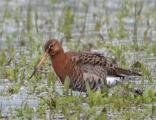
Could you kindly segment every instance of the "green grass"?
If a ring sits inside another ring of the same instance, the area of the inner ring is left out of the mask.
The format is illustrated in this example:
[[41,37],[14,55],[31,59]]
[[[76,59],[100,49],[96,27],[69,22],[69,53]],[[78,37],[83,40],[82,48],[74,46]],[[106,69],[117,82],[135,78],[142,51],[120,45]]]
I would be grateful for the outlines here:
[[69,6],[70,7],[65,7],[64,12],[65,10],[62,23],[64,24],[62,26],[61,24],[61,28],[60,31],[64,33],[66,39],[68,42],[70,38],[71,40],[71,32],[73,24],[74,16],[72,8]]
[[15,84],[13,85],[8,88],[8,92],[11,94],[13,94],[18,93],[21,86],[19,84]]
[[27,103],[23,103],[22,107],[18,109],[16,109],[16,114],[18,118],[23,119],[32,119],[34,115],[35,112],[34,112],[33,108],[29,107]]
[[[15,11],[10,11],[8,8],[9,1],[5,1],[5,8],[2,21],[0,21],[0,25],[3,25],[7,20],[11,20],[20,28],[20,24],[23,24],[22,28],[18,31],[13,33],[7,33],[7,31],[1,30],[0,37],[5,38],[7,46],[3,49],[0,49],[0,79],[9,79],[12,85],[9,87],[7,93],[0,93],[0,95],[17,94],[22,86],[27,87],[30,95],[38,96],[39,104],[35,112],[35,110],[27,105],[27,103],[23,103],[22,107],[16,110],[16,116],[22,119],[32,119],[34,115],[42,119],[46,119],[46,112],[49,111],[51,119],[54,119],[55,115],[59,114],[70,120],[77,119],[87,119],[106,120],[110,111],[114,114],[115,119],[119,120],[140,119],[146,119],[149,114],[151,118],[155,116],[156,111],[155,105],[156,101],[155,94],[156,90],[150,87],[144,88],[144,84],[145,80],[148,80],[149,84],[154,84],[154,79],[151,73],[151,68],[147,67],[148,58],[156,56],[156,43],[151,44],[149,37],[149,30],[148,25],[142,36],[138,34],[139,28],[142,27],[143,20],[144,13],[138,13],[142,6],[142,3],[137,3],[126,0],[124,0],[120,10],[114,14],[118,24],[114,26],[110,26],[114,18],[108,14],[107,18],[102,18],[95,20],[101,15],[95,11],[94,15],[95,25],[93,27],[94,31],[100,31],[103,26],[107,23],[108,27],[104,36],[103,42],[102,40],[96,37],[88,36],[78,36],[78,38],[74,38],[71,33],[74,27],[76,26],[79,32],[84,25],[84,31],[91,31],[86,28],[86,16],[82,17],[74,13],[74,8],[64,3],[62,10],[62,17],[59,22],[59,27],[55,28],[53,19],[57,14],[53,9],[54,5],[58,4],[56,0],[48,0],[52,9],[49,10],[50,15],[44,18],[40,15],[41,13],[36,8],[35,11],[31,2],[26,7],[26,18],[21,17],[22,9],[17,5]],[[103,93],[99,91],[95,92],[91,91],[88,87],[88,97],[85,97],[81,94],[75,97],[69,89],[69,83],[68,78],[64,84],[63,93],[59,94],[56,90],[56,81],[59,79],[49,65],[51,60],[47,60],[43,67],[40,68],[31,80],[28,79],[44,52],[44,40],[51,36],[56,36],[51,33],[47,35],[44,26],[51,32],[50,30],[56,29],[63,34],[66,39],[68,48],[74,51],[82,51],[85,49],[98,49],[107,48],[110,54],[114,54],[115,61],[119,61],[120,66],[128,69],[130,65],[133,70],[141,71],[143,77],[141,77],[142,81],[141,88],[143,88],[144,92],[142,96],[137,96],[130,90],[134,89],[134,84],[127,83],[118,85],[112,88],[112,96],[107,95],[110,89],[106,89]],[[131,30],[127,29],[124,20],[127,17],[135,18],[135,27]],[[136,42],[129,44],[112,44],[114,39],[125,40],[134,39]],[[149,9],[146,13],[146,17],[154,19],[153,24],[155,25],[156,14]],[[84,39],[87,42],[88,39],[95,40],[96,46],[82,43],[79,41]],[[129,64],[125,55],[128,51],[132,53],[131,57],[135,59]],[[138,45],[138,40],[139,36],[143,41],[143,45]],[[80,23],[75,23],[75,18],[84,20]],[[88,5],[86,1],[84,4],[86,12],[87,16]],[[145,54],[144,58],[139,58],[140,54]],[[17,39],[18,46],[13,44]],[[71,39],[77,39],[78,42],[71,41]],[[39,25],[39,20],[43,21],[41,25]],[[136,14],[131,10],[136,9]],[[36,22],[34,26],[34,18]]]

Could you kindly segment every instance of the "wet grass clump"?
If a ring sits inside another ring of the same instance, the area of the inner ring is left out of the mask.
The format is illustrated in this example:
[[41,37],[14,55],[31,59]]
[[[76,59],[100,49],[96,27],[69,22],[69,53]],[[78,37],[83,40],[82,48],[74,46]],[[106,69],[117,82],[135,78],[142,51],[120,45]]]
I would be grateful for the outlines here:
[[15,84],[11,86],[8,88],[8,93],[13,94],[18,93],[21,86],[19,84]]
[[35,111],[34,112],[33,108],[29,107],[27,103],[23,103],[22,107],[18,109],[16,109],[16,114],[18,118],[23,119],[33,119]]

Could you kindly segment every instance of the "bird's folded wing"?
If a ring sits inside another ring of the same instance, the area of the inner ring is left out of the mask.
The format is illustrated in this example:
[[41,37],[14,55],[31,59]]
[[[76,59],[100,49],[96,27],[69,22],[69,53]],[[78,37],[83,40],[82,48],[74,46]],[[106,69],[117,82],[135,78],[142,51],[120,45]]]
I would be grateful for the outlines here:
[[141,75],[132,71],[120,68],[115,64],[113,64],[104,57],[103,55],[95,53],[80,53],[82,54],[77,54],[71,58],[70,63],[72,67],[72,70],[70,75],[69,76],[71,80],[71,86],[74,90],[85,91],[86,91],[86,87],[85,86],[86,82],[88,83],[91,89],[96,90],[99,88],[102,88],[106,82],[106,78],[107,76],[122,77],[129,75]]
[[107,69],[107,75],[117,77],[124,77],[130,75],[135,75],[140,76],[142,75],[138,73],[133,71],[121,68],[116,65],[118,64],[114,64],[110,61],[106,59],[107,58],[102,55],[97,53],[81,53],[79,56],[73,57],[72,61],[76,61],[76,63],[87,64],[85,63],[95,66],[100,66],[104,68],[106,71]]
[[[80,54],[73,57],[72,57],[70,62],[72,65],[72,70],[70,75],[69,76],[71,80],[71,85],[72,89],[82,91],[86,91],[86,83],[88,83],[91,89],[96,90],[102,88],[104,85],[106,80],[107,72],[106,68],[99,64],[97,64],[98,60],[96,60],[101,58],[96,58],[96,55],[85,56],[87,55],[85,54]],[[100,63],[100,60],[99,61]]]

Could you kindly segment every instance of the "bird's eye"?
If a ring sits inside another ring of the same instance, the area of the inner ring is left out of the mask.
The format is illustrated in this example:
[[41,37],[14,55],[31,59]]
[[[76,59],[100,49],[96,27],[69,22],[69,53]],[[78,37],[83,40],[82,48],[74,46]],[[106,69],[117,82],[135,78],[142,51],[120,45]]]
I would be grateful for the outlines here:
[[50,47],[48,48],[51,48],[55,45],[52,44],[48,46]]

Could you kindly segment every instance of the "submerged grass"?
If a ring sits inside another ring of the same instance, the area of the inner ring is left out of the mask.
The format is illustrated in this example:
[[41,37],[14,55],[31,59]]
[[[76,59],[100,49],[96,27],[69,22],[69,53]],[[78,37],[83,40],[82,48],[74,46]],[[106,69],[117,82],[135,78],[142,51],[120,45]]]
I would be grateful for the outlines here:
[[16,109],[16,114],[18,118],[23,119],[33,119],[33,118],[35,114],[34,115],[35,111],[34,112],[33,108],[29,107],[27,103],[23,103],[22,107],[18,109]]
[[11,94],[13,94],[18,93],[21,86],[19,84],[15,84],[13,85],[8,88],[8,92]]

